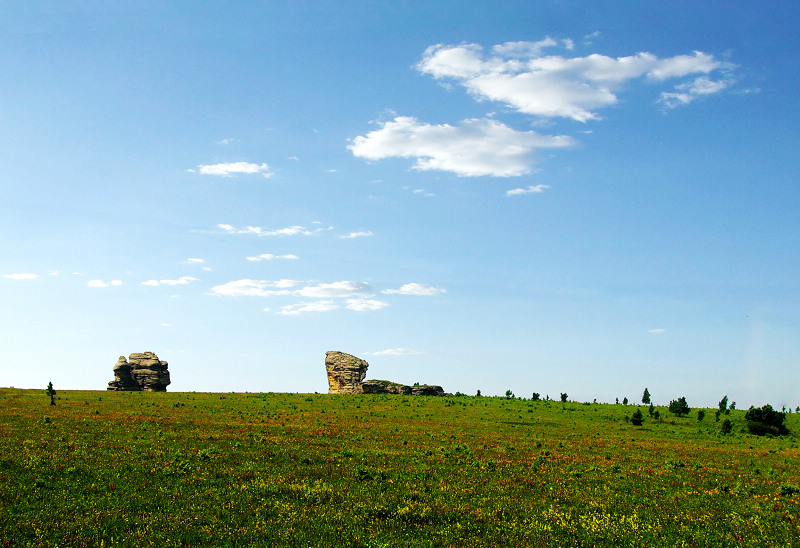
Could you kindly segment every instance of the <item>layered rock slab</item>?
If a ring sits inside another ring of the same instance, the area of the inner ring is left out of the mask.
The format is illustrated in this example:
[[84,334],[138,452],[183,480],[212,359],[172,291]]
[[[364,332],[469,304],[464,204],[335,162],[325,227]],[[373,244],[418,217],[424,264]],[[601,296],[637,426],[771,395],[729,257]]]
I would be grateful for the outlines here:
[[161,360],[152,351],[142,353],[132,353],[127,360],[124,356],[120,356],[113,369],[115,379],[108,383],[107,390],[116,391],[154,391],[165,392],[167,385],[171,384],[168,368],[168,362]]
[[329,394],[358,394],[363,393],[362,381],[365,379],[367,369],[369,365],[366,361],[349,354],[337,351],[328,351],[326,354],[325,363],[329,387]]

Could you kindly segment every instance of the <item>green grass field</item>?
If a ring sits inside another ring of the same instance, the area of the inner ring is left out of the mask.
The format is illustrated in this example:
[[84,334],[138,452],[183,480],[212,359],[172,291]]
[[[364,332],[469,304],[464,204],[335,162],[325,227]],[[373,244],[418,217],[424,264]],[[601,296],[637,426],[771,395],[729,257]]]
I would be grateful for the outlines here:
[[[661,421],[651,420],[644,405],[645,423],[639,428],[626,421],[636,406],[548,402],[486,397],[341,396],[297,394],[118,393],[90,391],[60,391],[53,407],[43,391],[4,389],[0,391],[0,543],[4,546],[615,546],[657,547],[800,546],[800,450],[795,436],[759,437],[743,433],[744,411],[732,411],[733,433],[723,435],[711,409],[699,423],[694,409],[688,417],[675,418],[660,406]],[[800,433],[800,415],[789,414],[786,423],[794,434]]]

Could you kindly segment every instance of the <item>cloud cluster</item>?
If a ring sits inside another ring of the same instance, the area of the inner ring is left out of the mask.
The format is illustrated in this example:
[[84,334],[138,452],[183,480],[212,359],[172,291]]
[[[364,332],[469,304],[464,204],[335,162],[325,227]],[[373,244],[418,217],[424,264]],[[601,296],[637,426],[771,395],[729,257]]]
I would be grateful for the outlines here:
[[551,187],[549,185],[541,184],[536,185],[530,185],[525,188],[519,188],[506,191],[506,196],[512,196],[530,194],[534,194],[543,193],[547,189]]
[[16,273],[4,275],[4,278],[15,280],[31,280],[39,278],[38,274],[30,273]]
[[183,276],[176,279],[168,279],[156,280],[154,279],[142,282],[141,281],[141,285],[150,286],[156,287],[162,285],[172,286],[183,285],[187,285],[197,280],[198,279],[190,276]]
[[415,283],[406,283],[398,289],[391,289],[383,290],[382,293],[387,294],[407,295],[416,296],[435,296],[446,292],[445,289],[436,287],[431,285]]
[[[720,92],[733,84],[732,65],[719,61],[712,55],[701,52],[662,58],[647,52],[617,58],[595,53],[584,56],[562,55],[545,55],[545,50],[556,46],[570,53],[575,47],[573,40],[546,38],[539,41],[508,42],[493,46],[488,52],[479,44],[437,45],[428,47],[416,67],[421,73],[430,75],[448,87],[461,86],[476,100],[500,103],[515,113],[546,120],[564,118],[580,122],[601,119],[598,110],[618,103],[618,95],[636,80],[651,84],[659,84],[680,79],[670,91],[662,92],[657,102],[667,109],[687,104],[699,97]],[[389,158],[414,159],[413,169],[446,171],[465,177],[512,177],[530,173],[539,149],[571,147],[577,142],[572,137],[561,135],[551,136],[515,129],[491,117],[467,119],[455,125],[423,123],[412,116],[397,116],[393,120],[381,123],[379,128],[353,139],[348,147],[355,156],[373,161]],[[539,187],[511,190],[509,195],[540,192]]]
[[[480,45],[468,44],[455,46],[437,45],[428,48],[416,68],[440,80],[453,81],[462,86],[476,99],[500,102],[521,113],[544,117],[563,117],[582,122],[600,118],[593,110],[618,103],[617,93],[631,80],[643,78],[651,82],[657,82],[694,75],[723,71],[731,67],[708,54],[696,51],[692,54],[661,58],[649,53],[641,52],[634,55],[614,58],[595,53],[584,57],[542,56],[542,49],[557,45],[553,39],[546,39],[540,42],[511,42],[494,46],[488,56]],[[713,81],[706,76],[687,86],[686,96],[714,93],[728,86],[723,80]]]
[[265,253],[255,256],[250,256],[246,257],[247,260],[253,262],[267,261],[278,260],[297,260],[299,257],[293,254],[276,255],[269,253]]
[[260,174],[267,178],[272,176],[268,164],[264,163],[259,164],[240,161],[241,162],[210,164],[211,165],[198,165],[197,170],[191,169],[187,170],[192,173],[199,173],[205,175],[210,175],[226,177],[230,177],[241,174]]
[[435,170],[448,171],[461,176],[469,177],[489,175],[499,177],[518,176],[530,172],[535,150],[543,148],[561,148],[571,146],[575,142],[568,136],[544,136],[532,131],[517,131],[493,119],[467,119],[457,126],[447,124],[435,125],[421,123],[414,117],[401,116],[382,124],[380,128],[362,136],[356,137],[348,147],[355,156],[370,160],[377,160],[394,157],[403,158],[416,158],[414,168],[418,170]]
[[332,227],[318,228],[313,229],[298,225],[287,227],[280,229],[267,229],[256,226],[249,226],[237,228],[228,224],[218,224],[217,227],[221,229],[226,233],[231,234],[251,234],[259,236],[285,236],[308,235],[312,235],[332,229]]
[[[367,282],[341,281],[326,283],[315,282],[311,283],[287,279],[269,280],[240,279],[211,287],[210,294],[227,297],[265,297],[288,296],[304,297],[317,300],[285,305],[280,308],[278,315],[297,315],[307,312],[324,312],[342,308],[359,312],[375,311],[388,307],[389,303],[374,298],[374,289]],[[430,296],[445,293],[444,289],[422,284],[412,283],[403,285],[400,289],[382,291],[383,294]]]

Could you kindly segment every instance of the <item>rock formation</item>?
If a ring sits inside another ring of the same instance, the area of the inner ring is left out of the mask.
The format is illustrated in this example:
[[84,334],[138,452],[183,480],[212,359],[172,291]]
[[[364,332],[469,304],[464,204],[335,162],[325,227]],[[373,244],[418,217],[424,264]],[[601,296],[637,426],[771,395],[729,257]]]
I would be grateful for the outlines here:
[[170,384],[170,378],[167,361],[161,361],[153,352],[132,353],[127,360],[121,355],[113,369],[115,378],[108,383],[107,390],[118,391],[155,391],[166,392],[166,386]]
[[363,393],[362,382],[365,376],[369,364],[365,361],[346,353],[335,351],[330,351],[326,353],[325,363],[329,386],[329,394],[354,394]]
[[442,387],[437,385],[418,385],[409,386],[389,381],[379,380],[367,380],[362,383],[363,393],[368,394],[392,394],[415,395],[440,396],[444,396],[445,393]]
[[329,386],[329,394],[393,394],[416,395],[442,396],[446,395],[441,386],[433,385],[416,385],[410,386],[383,380],[370,380],[364,381],[369,364],[365,361],[346,353],[335,351],[328,351],[326,355],[325,363]]

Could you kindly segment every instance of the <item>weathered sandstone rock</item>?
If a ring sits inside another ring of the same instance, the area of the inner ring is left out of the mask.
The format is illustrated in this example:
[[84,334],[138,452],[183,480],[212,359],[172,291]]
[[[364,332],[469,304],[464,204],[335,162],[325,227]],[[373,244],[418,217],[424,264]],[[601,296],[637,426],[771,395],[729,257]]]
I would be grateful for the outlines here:
[[354,394],[363,393],[362,383],[369,365],[367,362],[349,354],[337,351],[330,351],[326,353],[325,363],[329,386],[329,394]]
[[408,395],[412,394],[412,387],[389,381],[381,380],[367,380],[362,383],[363,393],[368,394],[403,394]]
[[152,351],[142,353],[132,353],[126,361],[125,356],[120,356],[114,368],[114,380],[109,382],[106,390],[119,391],[166,391],[166,386],[170,384],[170,378],[167,361],[161,361]]

